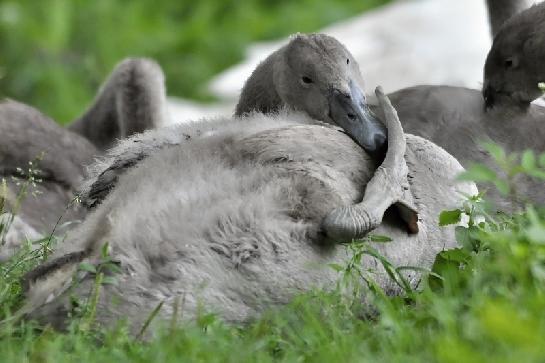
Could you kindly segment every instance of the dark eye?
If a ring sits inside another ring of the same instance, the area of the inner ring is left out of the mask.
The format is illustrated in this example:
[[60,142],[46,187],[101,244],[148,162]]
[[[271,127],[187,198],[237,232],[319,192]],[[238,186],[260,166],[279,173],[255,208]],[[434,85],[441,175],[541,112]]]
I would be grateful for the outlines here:
[[504,67],[508,69],[513,67],[513,63],[514,64],[512,59],[506,59],[504,63]]
[[304,76],[302,78],[303,83],[308,84],[312,83],[313,82],[311,78]]
[[346,61],[346,62],[348,65],[350,61],[349,60],[348,58]]

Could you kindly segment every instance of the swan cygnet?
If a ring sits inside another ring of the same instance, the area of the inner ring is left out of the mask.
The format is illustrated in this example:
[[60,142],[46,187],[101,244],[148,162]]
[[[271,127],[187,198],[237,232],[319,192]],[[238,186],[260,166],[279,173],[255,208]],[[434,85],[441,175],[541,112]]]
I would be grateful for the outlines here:
[[[496,164],[488,153],[482,146],[482,142],[493,142],[501,146],[509,153],[531,149],[538,153],[545,152],[545,108],[531,103],[542,94],[537,84],[545,80],[545,65],[542,61],[545,55],[545,43],[543,39],[545,32],[545,2],[530,8],[514,16],[506,22],[496,36],[486,61],[484,76],[484,86],[482,91],[459,87],[441,86],[418,86],[400,90],[389,95],[391,101],[398,113],[404,129],[408,133],[423,137],[442,147],[461,162],[464,167],[468,167],[474,162],[483,163],[498,171]],[[515,182],[519,196],[527,196],[529,200],[539,204],[545,203],[545,192],[542,183],[532,178],[520,175]],[[506,199],[495,189],[487,190],[487,198],[502,210],[514,207],[512,201]]]
[[128,58],[119,63],[112,72],[97,94],[93,103],[85,113],[69,125],[69,129],[85,137],[93,143],[100,151],[104,151],[111,147],[116,141],[144,131],[158,127],[164,119],[166,107],[166,95],[163,71],[157,63],[149,59],[143,58]]
[[545,82],[545,65],[543,61],[545,57],[545,2],[531,7],[508,20],[499,31],[488,54],[484,70],[484,79],[483,94],[488,109],[498,106],[518,106],[523,112],[531,108],[530,103],[543,95],[543,91],[538,84]]
[[[286,109],[303,112],[317,121],[339,126],[355,141],[378,160],[382,159],[387,142],[386,127],[369,111],[363,91],[363,79],[356,61],[346,48],[334,38],[323,34],[298,34],[291,37],[289,43],[273,53],[257,67],[243,88],[235,112],[238,117],[255,112],[270,114]],[[197,127],[183,135],[178,135],[169,129],[135,137],[131,147],[124,143],[108,152],[106,158],[94,166],[87,185],[83,188],[82,201],[91,208],[101,202],[115,185],[119,176],[141,160],[162,147],[178,143],[213,132],[220,132],[219,128],[224,127],[223,123],[208,123]],[[159,110],[161,105],[149,109]]]
[[[63,223],[82,219],[87,210],[72,202],[86,175],[86,167],[110,145],[118,139],[154,127],[163,116],[165,98],[164,77],[161,68],[153,61],[141,58],[130,58],[118,64],[97,94],[94,105],[68,129],[63,128],[36,109],[16,101],[8,100],[0,102],[0,179],[5,179],[8,187],[8,196],[1,196],[7,201],[5,211],[9,213],[16,212],[15,221],[5,233],[6,243],[13,246],[12,250],[22,242],[19,236],[26,235],[35,239],[36,235],[48,235],[55,229],[55,234],[63,234],[68,226]],[[31,185],[26,196],[19,202],[14,201],[28,178],[28,168],[32,161],[37,182]],[[8,256],[7,249],[3,248],[0,255]],[[10,218],[3,218],[4,224]]]
[[[184,296],[183,320],[194,320],[202,310],[216,312],[220,318],[231,323],[245,323],[272,307],[288,303],[293,297],[316,288],[335,289],[339,276],[328,264],[347,264],[351,258],[342,245],[322,243],[321,227],[332,211],[363,200],[368,213],[381,221],[375,233],[392,237],[391,243],[370,243],[376,250],[396,266],[431,268],[437,252],[457,246],[453,225],[442,229],[437,222],[439,211],[458,207],[465,195],[477,193],[473,183],[456,183],[455,176],[463,169],[457,161],[442,149],[422,138],[404,134],[394,109],[381,91],[376,90],[388,131],[388,149],[379,170],[369,154],[338,128],[322,124],[304,114],[284,110],[272,115],[254,113],[237,119],[223,118],[176,125],[168,129],[146,132],[148,143],[169,140],[169,146],[161,148],[119,177],[118,185],[69,235],[48,261],[29,273],[24,280],[25,304],[16,316],[23,315],[62,329],[69,320],[70,296],[85,296],[94,282],[94,276],[77,270],[81,262],[99,263],[104,242],[108,242],[111,258],[119,263],[118,284],[103,286],[97,303],[96,322],[110,326],[125,317],[132,333],[138,332],[151,311],[161,302],[162,306],[154,322],[172,318],[178,297]],[[385,210],[401,196],[402,191],[395,187],[399,175],[406,181],[419,213],[420,233],[407,235],[395,210]],[[391,279],[378,260],[365,255],[361,262],[364,269],[373,269],[373,281],[389,294],[403,294],[403,290]],[[402,273],[414,289],[420,282],[420,272],[411,270]],[[134,137],[122,142],[128,146],[141,143],[145,139]],[[70,284],[74,276],[78,283]]]

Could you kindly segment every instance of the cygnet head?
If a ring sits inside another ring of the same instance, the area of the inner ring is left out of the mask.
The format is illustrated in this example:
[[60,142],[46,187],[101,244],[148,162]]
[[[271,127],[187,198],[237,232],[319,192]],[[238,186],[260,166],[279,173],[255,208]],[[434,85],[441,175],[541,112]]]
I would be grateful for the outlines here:
[[531,102],[543,94],[539,84],[545,82],[545,2],[530,8],[514,16],[505,23],[495,37],[485,64],[483,94],[487,108],[499,105],[517,105],[523,108],[528,107]]
[[[286,107],[305,112],[314,119],[339,126],[354,140],[370,154],[382,154],[386,148],[387,132],[383,124],[368,108],[363,90],[363,80],[358,64],[348,50],[335,38],[322,34],[299,34],[292,36],[288,44],[274,53],[257,68],[244,87],[237,110],[237,115],[254,109],[271,110],[280,107]],[[266,94],[269,99],[276,99],[277,104],[275,108],[266,104],[260,94]],[[272,77],[264,77],[258,72],[272,72]],[[260,85],[255,85],[259,79]],[[253,102],[257,105],[248,105]],[[249,92],[255,93],[249,96]]]

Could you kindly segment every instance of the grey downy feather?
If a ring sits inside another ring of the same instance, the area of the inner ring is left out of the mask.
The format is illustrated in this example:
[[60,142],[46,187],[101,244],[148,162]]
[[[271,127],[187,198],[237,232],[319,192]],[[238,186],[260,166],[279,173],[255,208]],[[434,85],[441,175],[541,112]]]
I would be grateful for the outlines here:
[[[327,243],[321,231],[322,221],[331,210],[361,201],[368,180],[372,179],[377,165],[359,146],[337,128],[318,125],[307,116],[290,111],[271,116],[252,114],[238,120],[220,119],[172,127],[169,134],[171,146],[157,151],[120,176],[117,187],[89,214],[84,223],[70,233],[66,243],[57,251],[49,263],[32,272],[27,279],[27,299],[23,312],[32,317],[60,328],[66,326],[70,294],[85,294],[93,282],[92,276],[79,276],[77,286],[68,290],[79,262],[98,262],[101,247],[108,241],[112,258],[119,262],[122,271],[115,286],[106,285],[101,293],[96,319],[108,326],[124,315],[135,333],[149,314],[160,302],[164,302],[158,320],[171,318],[175,302],[183,298],[183,319],[194,319],[201,307],[216,313],[228,322],[245,322],[272,307],[286,303],[297,294],[316,288],[334,289],[337,273],[327,265],[331,263],[344,264],[350,257],[341,245]],[[401,220],[391,208],[375,233],[392,237],[394,242],[372,246],[394,264],[430,268],[438,251],[456,246],[453,227],[439,228],[437,219],[440,211],[458,206],[464,198],[460,193],[475,194],[474,184],[459,184],[453,179],[462,169],[459,163],[444,150],[417,136],[406,135],[407,148],[405,154],[411,191],[419,214],[419,233],[410,235],[400,228]],[[375,258],[365,258],[362,267],[377,269],[376,282],[390,294],[402,293],[401,289],[389,279]],[[419,284],[419,274],[411,271],[405,276],[414,288]],[[144,137],[151,140],[165,131],[149,131]],[[186,139],[199,130],[202,137]],[[130,139],[124,142],[128,148],[134,141]]]

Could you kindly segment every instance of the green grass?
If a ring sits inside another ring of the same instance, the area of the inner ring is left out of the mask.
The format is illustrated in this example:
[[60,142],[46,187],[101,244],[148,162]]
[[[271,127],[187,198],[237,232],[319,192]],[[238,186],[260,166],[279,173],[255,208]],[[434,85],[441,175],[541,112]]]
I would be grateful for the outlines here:
[[[405,298],[388,298],[377,294],[374,298],[377,311],[368,319],[361,319],[364,314],[355,302],[334,293],[317,292],[300,297],[283,309],[273,312],[248,327],[230,327],[207,315],[197,323],[166,330],[145,344],[130,337],[123,327],[113,330],[92,332],[74,330],[68,333],[34,329],[29,325],[4,326],[0,330],[0,355],[5,362],[31,361],[48,362],[78,361],[83,362],[139,362],[162,361],[251,362],[284,361],[324,362],[341,361],[404,362],[538,362],[545,358],[545,346],[541,343],[545,332],[545,213],[529,210],[499,226],[491,224],[482,225],[474,237],[475,246],[443,254],[437,263],[436,272],[441,274],[443,279],[431,278],[422,291]],[[11,287],[13,299],[18,300],[18,288]],[[2,288],[10,286],[1,281]]]
[[[107,330],[74,321],[69,331],[63,333],[26,321],[0,324],[0,362],[168,362],[183,361],[228,362],[521,362],[544,362],[545,355],[545,209],[529,206],[518,213],[487,216],[482,222],[474,217],[482,215],[477,198],[471,198],[462,209],[442,214],[441,224],[453,223],[464,215],[471,217],[469,226],[456,228],[461,248],[438,255],[433,272],[424,279],[421,291],[409,292],[406,297],[386,297],[378,289],[369,295],[374,309],[362,309],[357,300],[338,293],[317,291],[298,297],[286,307],[272,311],[248,326],[237,327],[226,325],[212,315],[203,315],[194,323],[170,327],[169,323],[149,341],[143,342],[130,336],[123,325]],[[90,101],[100,82],[120,58],[130,55],[143,55],[157,58],[165,68],[171,94],[200,99],[209,98],[203,85],[214,74],[239,60],[248,41],[274,38],[296,31],[310,31],[384,2],[384,0],[335,2],[331,0],[219,2],[209,0],[196,2],[78,0],[0,1],[0,94],[32,104],[62,122],[67,122],[79,114]],[[483,166],[472,167],[464,177],[490,183],[509,196],[516,198],[514,178],[521,173],[545,180],[545,155],[535,156],[530,151],[518,156],[507,155],[496,147],[488,146],[503,170],[502,178]],[[0,320],[6,319],[21,306],[23,298],[19,279],[48,256],[50,240],[34,241],[43,247],[33,252],[26,248],[0,267]],[[365,284],[351,266],[337,266],[340,280]],[[365,244],[352,248],[355,260]],[[0,187],[0,211],[4,208]]]
[[[248,326],[238,327],[225,324],[213,315],[203,315],[193,323],[182,325],[166,323],[163,330],[156,331],[149,341],[143,342],[130,336],[122,323],[114,329],[89,328],[88,319],[84,325],[74,318],[69,332],[61,333],[25,321],[0,325],[0,358],[6,362],[153,362],[197,361],[202,362],[499,362],[543,362],[545,358],[545,247],[545,209],[529,206],[510,215],[502,213],[491,215],[483,208],[481,196],[472,196],[459,209],[443,212],[437,222],[443,225],[456,223],[465,217],[468,222],[465,227],[455,227],[460,248],[442,253],[437,257],[432,272],[423,278],[421,291],[407,291],[406,297],[386,297],[380,289],[374,289],[368,296],[374,307],[363,309],[358,299],[335,292],[315,291],[296,298],[287,306],[270,312]],[[516,174],[526,174],[545,180],[545,154],[538,156],[529,151],[519,155],[507,155],[494,145],[487,145],[488,150],[495,156],[503,171],[500,175],[492,175],[481,166],[471,168],[462,178],[483,180],[495,184],[502,180],[508,183]],[[21,305],[20,276],[43,260],[42,248],[35,254],[25,251],[0,267],[0,319],[6,318]],[[339,287],[368,285],[361,278],[356,264],[350,263],[345,266],[334,266],[339,273]],[[367,247],[364,242],[349,246],[355,263]],[[521,196],[506,188],[506,195]]]
[[296,32],[315,31],[332,22],[353,16],[391,0],[303,0],[299,1],[279,0],[224,0],[175,1],[165,0],[127,1],[115,0],[22,0],[16,1],[0,0],[0,97],[10,97],[35,106],[61,123],[69,122],[79,115],[91,101],[101,82],[121,59],[128,56],[147,56],[156,59],[165,70],[169,94],[203,100],[211,99],[205,88],[207,79],[242,59],[246,45],[251,41],[273,39]]

